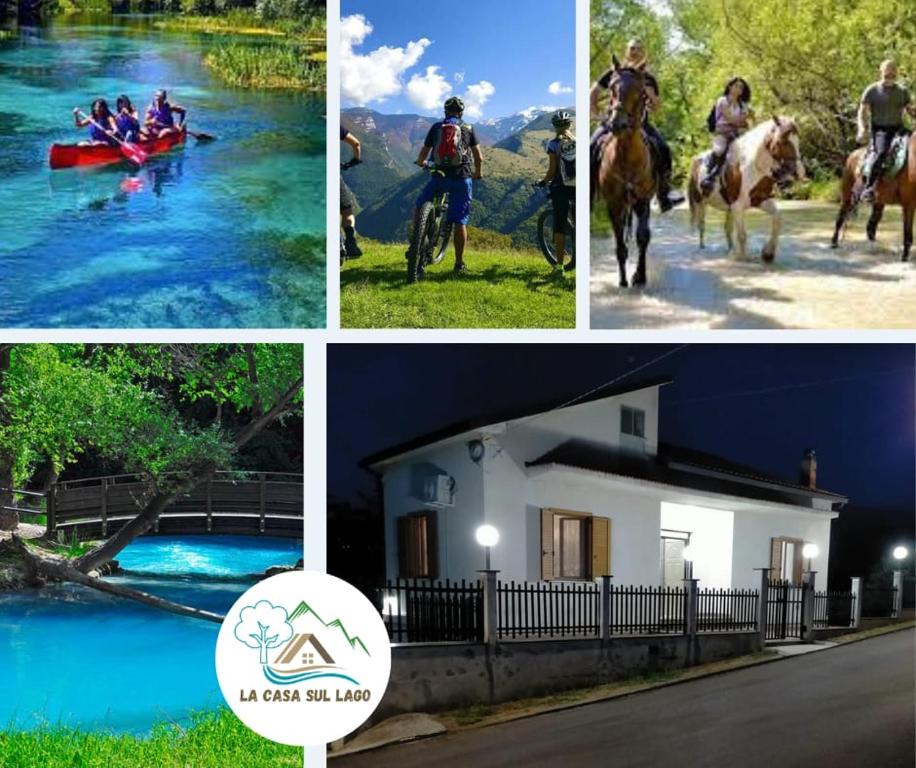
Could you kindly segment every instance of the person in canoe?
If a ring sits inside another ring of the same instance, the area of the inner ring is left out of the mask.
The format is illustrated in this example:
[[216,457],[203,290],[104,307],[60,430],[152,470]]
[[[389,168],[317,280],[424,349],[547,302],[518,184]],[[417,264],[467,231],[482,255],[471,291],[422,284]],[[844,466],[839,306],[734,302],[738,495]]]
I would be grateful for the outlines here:
[[137,111],[133,106],[129,98],[125,95],[122,95],[117,99],[115,121],[118,135],[124,142],[131,143],[135,143],[143,139],[147,138],[145,131],[142,129]]
[[[145,122],[148,132],[155,137],[162,137],[171,133],[182,131],[187,115],[187,110],[177,105],[168,103],[167,91],[159,89],[155,92],[153,102],[147,107]],[[175,123],[175,114],[180,115],[180,122]]]
[[111,113],[106,100],[100,98],[93,102],[91,110],[91,117],[81,117],[82,112],[79,107],[73,109],[76,128],[89,127],[91,140],[80,142],[81,146],[100,145],[112,145],[116,143],[113,137],[117,130],[115,119]]

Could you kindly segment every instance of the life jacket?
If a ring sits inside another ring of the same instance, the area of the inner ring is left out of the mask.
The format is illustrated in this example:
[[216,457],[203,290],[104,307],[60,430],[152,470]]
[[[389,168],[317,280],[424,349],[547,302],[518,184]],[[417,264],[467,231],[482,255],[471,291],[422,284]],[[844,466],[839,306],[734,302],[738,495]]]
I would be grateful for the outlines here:
[[130,138],[137,141],[140,128],[139,121],[135,117],[123,113],[119,113],[116,118],[116,123],[120,136],[125,140]]
[[97,119],[93,114],[91,118],[94,122],[89,124],[90,137],[92,141],[99,142],[112,143],[112,138],[104,131],[105,121]]
[[555,139],[555,146],[558,163],[558,175],[560,185],[568,187],[575,187],[576,183],[576,173],[575,169],[576,153],[576,142],[574,139],[562,138]]
[[166,100],[161,106],[157,107],[155,101],[151,104],[148,110],[149,116],[159,125],[163,127],[174,127],[174,120],[170,104]]
[[442,169],[458,169],[470,162],[470,128],[464,124],[459,118],[448,117],[440,125],[433,146],[433,161],[436,167]]

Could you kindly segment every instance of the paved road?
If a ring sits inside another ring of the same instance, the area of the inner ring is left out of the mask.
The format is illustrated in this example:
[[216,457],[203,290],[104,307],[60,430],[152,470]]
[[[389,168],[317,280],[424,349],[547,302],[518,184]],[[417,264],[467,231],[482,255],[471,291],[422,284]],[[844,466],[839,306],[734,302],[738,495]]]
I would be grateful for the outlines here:
[[501,768],[511,766],[646,768],[723,766],[739,768],[912,768],[916,764],[914,716],[914,661],[916,632],[907,630],[844,646],[598,704],[329,761],[330,768],[402,768],[423,767]]

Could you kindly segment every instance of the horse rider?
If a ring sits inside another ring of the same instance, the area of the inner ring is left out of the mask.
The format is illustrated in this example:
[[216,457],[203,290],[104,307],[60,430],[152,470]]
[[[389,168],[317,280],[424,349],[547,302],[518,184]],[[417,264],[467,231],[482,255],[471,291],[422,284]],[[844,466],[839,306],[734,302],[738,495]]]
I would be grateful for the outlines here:
[[861,98],[858,113],[857,143],[864,144],[868,143],[869,125],[871,136],[871,149],[874,154],[874,160],[867,178],[860,199],[866,202],[875,202],[875,188],[884,171],[886,159],[894,139],[898,134],[905,131],[904,122],[904,113],[909,113],[911,117],[916,118],[916,107],[907,88],[897,83],[898,70],[895,60],[887,59],[880,64],[880,80],[866,88]]
[[751,90],[747,82],[742,77],[733,77],[728,81],[722,94],[716,102],[707,120],[710,131],[714,134],[712,150],[706,161],[704,178],[700,181],[700,189],[704,196],[708,196],[712,191],[717,177],[726,159],[731,143],[747,130],[754,111],[750,110]]
[[[620,64],[621,68],[643,69],[645,80],[645,97],[646,109],[644,114],[643,129],[655,156],[657,184],[657,198],[662,212],[666,212],[684,200],[683,195],[672,190],[671,179],[673,164],[670,148],[662,136],[649,120],[649,113],[658,110],[660,103],[660,90],[656,78],[646,70],[647,58],[643,42],[638,39],[633,39],[628,42],[624,57]],[[601,121],[591,140],[592,179],[596,181],[600,158],[599,149],[604,137],[610,130],[606,123],[599,114],[598,103],[602,90],[612,91],[616,70],[612,67],[593,84],[590,94],[590,100],[592,116]]]

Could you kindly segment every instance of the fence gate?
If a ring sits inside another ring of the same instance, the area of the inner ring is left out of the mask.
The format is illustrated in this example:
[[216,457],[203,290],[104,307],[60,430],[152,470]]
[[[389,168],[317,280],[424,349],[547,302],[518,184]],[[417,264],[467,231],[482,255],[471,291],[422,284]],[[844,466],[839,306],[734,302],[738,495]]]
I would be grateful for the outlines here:
[[778,580],[769,582],[768,595],[766,640],[801,639],[803,630],[803,609],[806,589],[810,588],[806,584],[796,586],[785,580]]

